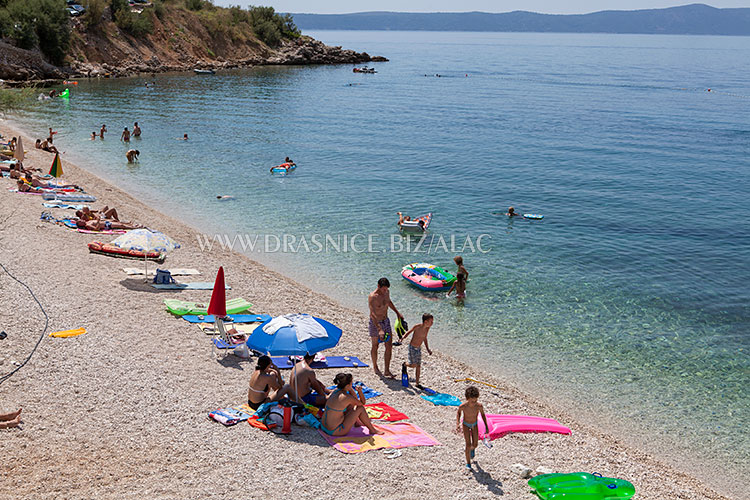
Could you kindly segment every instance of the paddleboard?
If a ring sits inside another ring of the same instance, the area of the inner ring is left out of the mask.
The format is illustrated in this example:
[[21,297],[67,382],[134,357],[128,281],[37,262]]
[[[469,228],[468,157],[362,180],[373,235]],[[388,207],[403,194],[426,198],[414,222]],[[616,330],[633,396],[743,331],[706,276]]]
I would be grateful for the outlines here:
[[540,220],[544,218],[544,215],[538,214],[523,214],[523,217],[527,219]]

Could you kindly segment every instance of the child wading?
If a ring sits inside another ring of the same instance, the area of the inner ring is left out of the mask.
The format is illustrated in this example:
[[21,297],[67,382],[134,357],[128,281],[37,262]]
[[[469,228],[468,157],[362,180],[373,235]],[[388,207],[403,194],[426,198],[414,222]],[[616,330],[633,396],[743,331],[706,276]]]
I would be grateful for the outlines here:
[[423,314],[421,324],[416,325],[403,336],[404,341],[409,335],[413,333],[408,352],[409,359],[409,363],[404,365],[412,368],[416,368],[415,382],[417,387],[421,389],[420,383],[421,363],[421,347],[423,343],[429,354],[432,355],[432,352],[429,347],[427,340],[427,336],[430,328],[433,324],[434,320],[432,314]]
[[[457,411],[456,432],[460,433],[462,427],[465,443],[465,448],[466,468],[471,470],[471,461],[474,457],[479,440],[478,433],[478,417],[480,412],[485,425],[485,429],[489,429],[483,406],[478,402],[479,390],[473,386],[469,386],[464,393],[467,401],[459,406]],[[461,420],[461,415],[463,411],[463,423]]]

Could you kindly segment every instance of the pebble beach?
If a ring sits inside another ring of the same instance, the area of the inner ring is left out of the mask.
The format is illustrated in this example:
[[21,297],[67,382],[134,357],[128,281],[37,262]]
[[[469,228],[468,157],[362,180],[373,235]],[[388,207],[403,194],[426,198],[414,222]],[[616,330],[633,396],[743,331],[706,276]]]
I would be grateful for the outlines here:
[[[553,417],[572,429],[572,434],[510,434],[495,441],[491,450],[480,445],[472,472],[463,467],[463,436],[454,433],[456,408],[434,406],[419,397],[419,391],[401,386],[401,381],[377,377],[370,368],[352,369],[353,377],[384,395],[369,402],[385,401],[440,442],[441,446],[404,448],[401,456],[391,460],[379,450],[347,455],[329,446],[316,430],[297,426],[286,436],[261,431],[243,423],[228,428],[206,418],[210,410],[244,403],[255,362],[231,355],[218,359],[211,350],[211,337],[165,310],[164,298],[208,302],[212,291],[165,291],[153,289],[141,276],[129,276],[121,269],[143,264],[89,253],[87,242],[112,240],[113,236],[84,234],[39,219],[42,210],[51,210],[56,219],[68,214],[66,210],[43,208],[41,196],[14,193],[12,180],[3,177],[0,187],[0,302],[0,326],[9,336],[0,342],[0,376],[11,371],[31,353],[46,325],[46,332],[29,362],[0,386],[0,413],[23,407],[21,427],[0,431],[0,498],[251,498],[291,496],[298,498],[417,499],[535,498],[524,479],[512,470],[515,464],[561,472],[586,471],[626,479],[635,485],[637,499],[728,499],[693,477],[617,440],[603,429],[573,418],[561,406],[536,400],[504,381],[476,370],[440,352],[423,356],[422,381],[434,390],[462,397],[468,383],[454,381],[471,377],[496,387],[478,385],[486,412]],[[197,229],[158,212],[117,187],[67,161],[63,153],[64,181],[82,186],[98,199],[91,207],[116,206],[121,218],[164,232],[182,245],[160,267],[198,269],[202,274],[194,281],[213,281],[219,266],[224,266],[229,298],[242,297],[254,303],[253,312],[274,315],[305,311],[343,328],[342,340],[328,355],[356,356],[370,364],[366,314],[351,309],[240,254],[216,247],[206,253],[198,247]],[[0,130],[7,137],[22,135],[28,154],[23,166],[48,171],[54,155],[33,148],[34,139],[45,131],[20,131],[12,121],[2,120]],[[407,346],[395,347],[391,370],[396,374],[407,357]],[[88,332],[73,338],[50,338],[48,333],[82,327]],[[329,386],[338,370],[318,370],[318,379]],[[22,283],[28,285],[45,310],[46,316]]]

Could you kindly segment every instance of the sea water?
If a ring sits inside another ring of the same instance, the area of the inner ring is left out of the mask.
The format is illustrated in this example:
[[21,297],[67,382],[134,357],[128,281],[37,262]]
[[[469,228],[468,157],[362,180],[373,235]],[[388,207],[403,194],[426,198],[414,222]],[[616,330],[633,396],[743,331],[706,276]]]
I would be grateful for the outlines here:
[[[725,491],[746,493],[749,458],[750,226],[750,37],[720,37],[478,33],[312,32],[325,42],[387,56],[391,62],[374,64],[378,74],[355,74],[349,65],[320,67],[264,67],[220,72],[216,75],[170,74],[116,80],[80,81],[69,99],[38,103],[18,116],[42,137],[48,126],[61,130],[54,143],[70,158],[165,211],[214,234],[247,236],[245,252],[361,310],[381,275],[390,278],[393,301],[413,325],[425,311],[436,316],[432,342],[442,350],[504,377],[603,429],[670,460],[687,461],[692,471]],[[452,257],[461,254],[471,275],[465,303],[417,290],[400,278],[400,267],[420,260],[453,269]],[[407,248],[396,232],[397,210],[413,216],[434,212],[428,238]],[[291,176],[272,176],[268,170],[289,155],[299,166]],[[123,128],[138,120],[144,135],[126,145],[118,140]],[[511,204],[520,212],[544,213],[543,221],[503,216]],[[129,147],[141,150],[140,163],[127,164],[124,154]],[[109,130],[104,140],[88,140],[105,122]],[[322,251],[310,243],[314,234],[331,243]],[[424,379],[462,375],[430,372],[428,364]],[[233,201],[218,202],[216,195],[233,195]]]

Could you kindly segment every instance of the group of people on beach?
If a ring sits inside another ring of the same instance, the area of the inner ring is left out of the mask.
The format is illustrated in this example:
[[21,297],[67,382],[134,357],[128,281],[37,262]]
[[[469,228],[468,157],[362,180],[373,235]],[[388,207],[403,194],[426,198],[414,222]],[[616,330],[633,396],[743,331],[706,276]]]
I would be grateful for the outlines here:
[[[348,434],[354,426],[365,426],[371,435],[384,433],[370,419],[365,408],[366,400],[360,386],[354,383],[352,373],[338,373],[333,381],[335,388],[329,389],[318,379],[312,366],[316,356],[308,353],[292,367],[289,382],[285,383],[280,371],[269,356],[261,356],[249,381],[248,396],[248,406],[257,410],[263,403],[279,401],[286,398],[296,403],[322,409],[321,430],[332,436],[340,436]],[[378,280],[377,287],[368,297],[369,316],[368,333],[371,340],[371,357],[375,373],[380,376],[395,378],[390,368],[393,343],[393,331],[388,314],[389,309],[394,310],[401,326],[407,322],[391,300],[389,279],[383,277]],[[458,407],[456,431],[460,433],[462,428],[465,441],[466,468],[470,468],[478,442],[477,420],[480,414],[488,428],[482,405],[478,403],[479,393],[477,388],[473,386],[466,389],[466,402]],[[432,355],[428,340],[428,334],[434,322],[433,314],[423,313],[421,322],[399,336],[402,342],[411,337],[408,347],[408,361],[402,364],[403,372],[408,368],[415,368],[415,387],[425,389],[420,383],[423,346]],[[468,272],[464,266],[462,257],[458,256],[454,259],[458,267],[457,276],[461,276],[460,285],[453,288],[462,297],[465,293],[465,283]],[[378,366],[378,351],[381,343],[385,344],[383,373]]]

